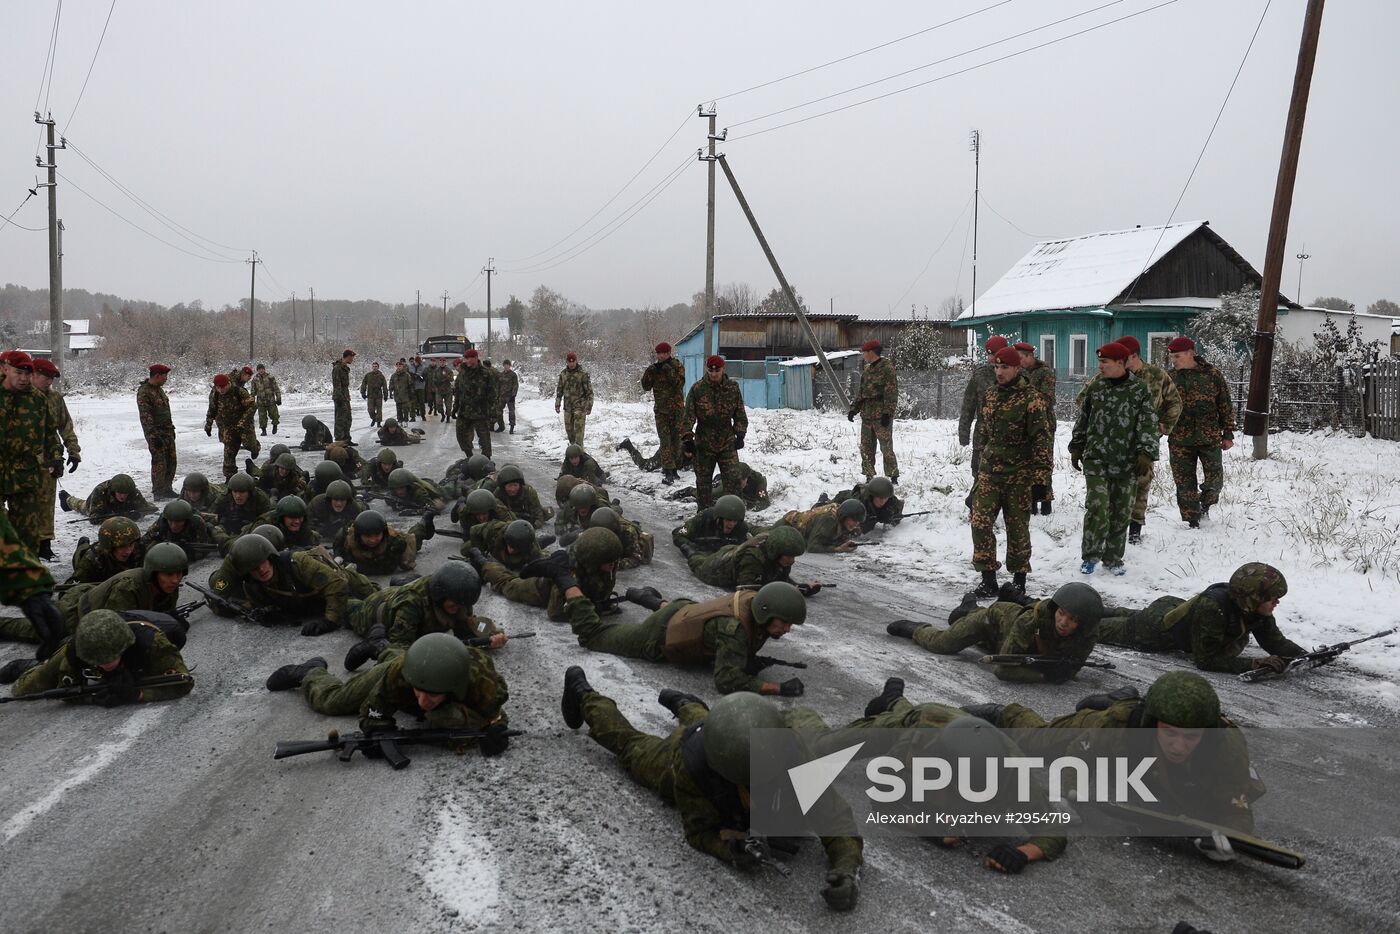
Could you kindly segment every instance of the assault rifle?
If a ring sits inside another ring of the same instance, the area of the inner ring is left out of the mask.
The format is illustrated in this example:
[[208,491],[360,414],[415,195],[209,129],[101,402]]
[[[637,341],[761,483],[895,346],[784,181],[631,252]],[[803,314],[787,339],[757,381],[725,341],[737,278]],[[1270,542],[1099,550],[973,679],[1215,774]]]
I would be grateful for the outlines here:
[[[464,640],[464,644],[475,647],[483,648],[489,645],[492,636],[479,636]],[[538,632],[532,631],[529,631],[516,634],[506,634],[510,640],[519,639],[531,638],[536,636]]]
[[799,669],[807,669],[807,663],[790,661],[775,657],[758,655],[753,658],[754,666],[756,670],[761,670],[764,668],[772,666],[781,666]]
[[361,498],[367,501],[379,500],[399,512],[422,512],[429,507],[393,495],[389,493],[373,490],[361,490],[360,494]]
[[86,522],[96,525],[110,518],[121,517],[137,521],[156,512],[153,506],[150,510],[129,512],[122,512],[82,516],[68,520],[68,524],[75,524]]
[[1071,659],[1049,656],[1012,655],[985,655],[979,660],[982,665],[997,665],[1020,666],[1035,668],[1057,668],[1071,666],[1075,666],[1108,670],[1116,669],[1113,663],[1086,661],[1078,663]]
[[197,559],[220,553],[222,546],[214,542],[173,542],[179,547],[186,551],[191,557]]
[[[1245,832],[1182,815],[1172,815],[1125,803],[1084,801],[1077,802],[1078,806],[1102,807],[1117,819],[1132,823],[1138,832],[1159,836],[1173,836],[1193,838],[1196,848],[1214,861],[1230,861],[1236,853],[1289,869],[1301,869],[1307,860],[1304,855]],[[1114,816],[1113,811],[1122,812]]]
[[824,589],[838,587],[838,584],[830,582],[804,582],[796,585],[797,588],[804,597],[809,597],[814,596]]
[[264,626],[272,626],[282,621],[281,615],[275,607],[249,607],[239,601],[220,594],[213,590],[186,578],[183,582],[183,586],[189,587],[204,596],[204,603],[215,609],[219,610],[248,622]]
[[[98,681],[84,684],[67,686],[20,696],[0,697],[0,704],[15,702],[60,699],[104,693],[119,687]],[[154,688],[194,683],[190,675],[163,675],[144,679],[119,686],[124,689],[135,689]]]
[[[382,758],[396,771],[409,765],[411,760],[402,753],[399,747],[407,745],[427,745],[450,746],[484,738],[493,732],[488,730],[446,729],[394,729],[367,734],[362,732],[341,734],[336,730],[330,731],[326,740],[306,741],[278,741],[274,753],[274,760],[325,751],[336,751],[341,762],[349,762],[355,752],[359,751],[371,758]],[[524,735],[522,730],[505,730],[500,734],[507,737]]]
[[1263,668],[1243,672],[1238,675],[1240,680],[1249,683],[1281,677],[1292,671],[1310,669],[1329,664],[1356,645],[1400,632],[1400,625],[1374,634],[1351,641],[1322,646],[1313,651],[1289,660],[1287,665],[1282,672],[1276,672],[1271,669]]
[[758,864],[775,870],[785,877],[791,877],[792,870],[773,856],[770,847],[762,838],[751,836],[744,839],[742,850],[749,856],[755,860]]

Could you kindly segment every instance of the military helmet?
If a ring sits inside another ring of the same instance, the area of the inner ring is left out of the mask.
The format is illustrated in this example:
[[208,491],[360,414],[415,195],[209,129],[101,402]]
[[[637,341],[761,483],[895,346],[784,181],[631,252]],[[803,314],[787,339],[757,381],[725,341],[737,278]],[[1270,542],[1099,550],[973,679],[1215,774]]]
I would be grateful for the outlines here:
[[337,479],[327,484],[325,488],[325,495],[328,500],[344,500],[348,501],[353,499],[353,489],[349,483],[342,479]]
[[83,616],[74,634],[74,648],[79,658],[90,665],[100,666],[112,663],[136,642],[129,623],[114,610],[100,609],[89,612]]
[[937,731],[936,748],[939,756],[950,762],[965,758],[971,761],[974,770],[981,768],[978,760],[995,759],[1019,753],[1012,740],[994,725],[978,717],[966,715],[955,717],[944,729]]
[[465,467],[465,472],[472,480],[481,480],[490,473],[493,468],[491,460],[485,454],[475,453],[468,458]]
[[571,547],[577,564],[588,569],[597,569],[603,565],[617,561],[623,554],[623,547],[617,535],[609,529],[596,527],[584,530]]
[[427,693],[452,695],[459,700],[467,687],[472,668],[471,656],[466,646],[455,636],[442,631],[423,635],[413,642],[405,655],[402,673],[410,686]]
[[524,483],[525,478],[523,472],[517,465],[512,464],[508,464],[501,467],[497,473],[497,483],[501,485],[512,483]]
[[263,524],[256,527],[251,534],[260,536],[270,542],[275,550],[279,552],[285,547],[285,535],[282,529],[272,524]]
[[725,494],[717,499],[714,505],[714,513],[719,519],[737,522],[744,520],[746,513],[746,506],[742,498],[733,494]]
[[387,534],[388,528],[387,520],[378,510],[368,509],[359,513],[353,521],[354,532],[357,537],[378,534]]
[[161,542],[151,547],[145,556],[143,564],[146,579],[150,581],[155,573],[187,573],[189,568],[189,557],[180,546],[169,542]]
[[565,455],[565,459],[571,459],[575,457],[582,457],[584,450],[581,445],[575,444],[571,444],[566,447]]
[[278,456],[274,462],[275,467],[287,470],[294,473],[299,470],[298,463],[294,455],[289,452]]
[[290,495],[279,498],[275,508],[275,513],[278,518],[297,517],[305,518],[308,514],[307,505],[301,497],[296,495]]
[[389,448],[382,448],[375,457],[379,464],[392,467],[398,463],[398,458],[395,452]]
[[166,504],[162,511],[162,519],[168,523],[173,522],[188,522],[194,517],[194,509],[188,501],[181,499],[175,499]]
[[589,508],[595,505],[597,501],[597,494],[593,486],[587,483],[576,484],[569,492],[567,501],[569,506],[575,509]]
[[463,510],[467,515],[473,515],[485,513],[489,514],[494,511],[497,501],[492,491],[482,489],[471,490],[465,498]]
[[1281,572],[1273,566],[1258,562],[1250,562],[1239,567],[1232,575],[1229,582],[1229,592],[1233,601],[1248,613],[1256,613],[1261,603],[1282,598],[1287,592],[1287,582]]
[[313,415],[307,413],[300,422],[304,430],[310,431],[318,422],[317,418]]
[[785,556],[790,556],[794,557],[804,555],[806,548],[805,540],[800,532],[788,526],[780,526],[770,530],[767,534],[765,550],[770,557]]
[[187,475],[182,485],[184,489],[204,491],[208,491],[210,486],[207,478],[203,473],[195,472]]
[[573,488],[583,483],[581,479],[568,474],[564,474],[559,477],[556,482],[555,493],[556,502],[562,505],[567,503],[569,495]]
[[1063,585],[1055,591],[1052,597],[1053,604],[1074,616],[1078,623],[1077,634],[1088,635],[1094,632],[1103,615],[1103,604],[1100,594],[1091,586],[1081,582],[1072,582]]
[[341,466],[332,460],[322,460],[313,467],[313,477],[317,488],[324,491],[330,483],[344,479],[344,472]]
[[894,494],[894,487],[892,482],[888,477],[882,476],[876,476],[868,481],[865,485],[865,489],[874,497],[885,498],[891,498]]
[[843,501],[839,504],[836,514],[838,521],[852,520],[863,523],[866,517],[866,511],[864,505],[859,499],[852,498]]
[[479,575],[471,565],[457,561],[449,561],[434,571],[429,579],[428,588],[429,597],[435,605],[445,600],[451,600],[468,610],[480,597],[482,585]]
[[351,463],[351,449],[343,443],[333,443],[325,448],[324,453],[326,460],[335,464],[343,468]]
[[240,536],[232,545],[229,552],[229,560],[235,572],[241,577],[245,576],[265,561],[273,557],[276,552],[273,543],[258,533]]
[[396,418],[392,417],[385,419],[382,427],[386,429],[394,429],[398,428],[398,423]]
[[292,453],[288,445],[279,442],[271,447],[269,451],[269,458],[275,462],[282,454]]
[[416,483],[418,479],[414,473],[406,468],[400,467],[395,469],[388,475],[388,483],[389,487],[395,489],[403,487],[411,487]]
[[227,489],[232,492],[241,492],[252,493],[255,487],[255,484],[252,477],[248,474],[244,472],[239,472],[232,475],[227,482]]
[[117,474],[110,480],[110,488],[113,492],[128,495],[134,495],[137,491],[136,485],[133,478],[126,474]]
[[100,524],[98,534],[98,541],[103,550],[109,552],[115,549],[138,542],[141,534],[138,526],[131,519],[123,517],[110,517]]
[[804,596],[794,585],[784,581],[771,581],[759,589],[751,605],[751,612],[758,623],[765,625],[774,617],[792,625],[801,625],[805,623],[807,610]]
[[607,528],[616,533],[620,533],[621,525],[620,518],[615,510],[610,507],[601,507],[592,511],[589,518],[589,527]]
[[518,553],[528,553],[535,541],[535,529],[528,520],[518,519],[508,524],[502,535],[504,543]]
[[737,692],[725,696],[715,703],[704,721],[701,730],[703,747],[708,766],[729,782],[738,785],[748,786],[750,782],[751,730],[782,728],[784,719],[777,707],[757,694],[749,692]]
[[1219,699],[1213,687],[1201,675],[1184,671],[1173,671],[1159,677],[1150,687],[1143,701],[1141,722],[1145,727],[1164,723],[1183,729],[1198,729],[1218,726],[1221,716]]

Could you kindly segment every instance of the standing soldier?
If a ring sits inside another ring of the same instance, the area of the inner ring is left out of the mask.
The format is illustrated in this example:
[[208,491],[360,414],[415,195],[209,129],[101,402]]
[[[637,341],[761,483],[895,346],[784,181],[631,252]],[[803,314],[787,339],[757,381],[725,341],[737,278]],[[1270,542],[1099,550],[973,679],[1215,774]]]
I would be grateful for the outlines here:
[[425,388],[426,414],[436,414],[438,410],[438,397],[437,393],[439,361],[435,358],[430,358],[425,376]]
[[[1128,370],[1144,383],[1151,394],[1158,417],[1158,436],[1170,436],[1181,415],[1183,405],[1180,393],[1165,370],[1143,360],[1140,354],[1140,344],[1136,338],[1127,335],[1117,341],[1129,349],[1130,353],[1127,363]],[[1149,465],[1146,472],[1136,475],[1135,500],[1130,524],[1128,541],[1133,544],[1140,544],[1142,527],[1144,523],[1149,492],[1153,479],[1153,468]]]
[[713,504],[712,477],[717,464],[721,473],[724,494],[739,494],[743,486],[743,475],[739,468],[737,450],[742,449],[748,426],[745,408],[740,387],[725,374],[725,359],[719,355],[711,355],[706,362],[706,375],[691,387],[687,397],[682,422],[684,447],[695,455],[696,495],[699,510]]
[[[986,393],[996,385],[992,361],[997,353],[1008,346],[1008,341],[997,334],[987,340],[984,347],[988,355],[988,361],[974,369],[965,390],[961,407],[958,431],[959,442],[963,447],[972,444],[971,469],[974,479],[974,488],[980,465],[980,446],[974,438],[973,425],[979,416]],[[971,509],[974,491],[970,491],[964,503]]]
[[480,364],[478,351],[474,348],[466,351],[464,364],[458,375],[453,393],[452,412],[458,420],[456,434],[459,447],[469,458],[473,452],[473,432],[480,446],[482,454],[489,458],[491,453],[490,420],[493,413],[495,388],[490,375]]
[[395,372],[389,380],[389,388],[394,400],[396,409],[396,418],[400,423],[409,422],[413,406],[413,379],[407,368],[405,358],[400,358],[395,365]]
[[439,368],[437,394],[438,392],[440,420],[445,423],[452,420],[454,382],[456,375],[455,370],[460,370],[461,358],[457,358],[452,364],[452,369],[445,363]]
[[[75,472],[81,460],[81,452],[71,416],[62,395],[52,387],[52,382],[61,375],[59,370],[50,360],[42,358],[34,361],[32,384],[44,397],[52,420],[67,452],[68,473]],[[44,471],[40,477],[43,487],[39,504],[40,534],[39,557],[51,561],[55,556],[51,546],[54,535],[54,507],[57,490],[57,481],[50,472]]]
[[503,363],[499,379],[498,392],[496,402],[496,430],[506,430],[506,412],[509,412],[509,433],[513,435],[516,423],[516,415],[515,404],[519,386],[519,376],[513,369],[511,360],[505,359]]
[[254,459],[259,455],[261,448],[253,429],[253,415],[256,401],[242,386],[235,386],[226,374],[219,374],[214,377],[205,424],[206,435],[212,435],[213,426],[217,422],[224,450],[223,471],[226,479],[238,472],[237,456],[241,448],[246,448]]
[[[1053,447],[1053,435],[1057,424],[1055,416],[1056,408],[1056,389],[1057,381],[1055,369],[1037,358],[1034,345],[1023,341],[1013,345],[1020,355],[1021,365],[1031,385],[1045,401],[1050,420]],[[1031,514],[1050,515],[1052,511],[1053,491],[1052,478],[1053,468],[1037,472],[1031,486]]]
[[653,392],[654,417],[660,446],[659,453],[663,475],[663,483],[670,486],[677,478],[681,439],[681,422],[685,414],[685,372],[683,363],[672,356],[672,346],[665,341],[655,346],[656,360],[644,373],[641,379],[642,388]]
[[426,385],[427,367],[422,361],[421,355],[417,355],[408,366],[408,370],[413,379],[413,403],[410,421],[419,420],[426,420],[425,402],[426,398]]
[[1031,554],[1029,519],[1031,511],[1031,489],[1035,479],[1048,474],[1053,464],[1053,422],[1045,400],[1025,376],[1018,350],[1008,347],[996,352],[994,367],[996,386],[987,392],[977,423],[978,446],[982,452],[973,497],[972,515],[973,565],[983,578],[975,593],[980,597],[994,597],[998,595],[995,523],[999,512],[1003,516],[1007,533],[1006,566],[1012,573],[1015,590],[1024,593]]
[[168,379],[169,367],[163,364],[150,364],[148,378],[138,386],[136,399],[141,425],[151,456],[151,471],[153,498],[158,499],[174,496],[173,483],[177,462],[174,427],[168,398],[162,387]]
[[1146,385],[1126,369],[1128,348],[1114,341],[1097,349],[1101,379],[1086,387],[1069,446],[1072,467],[1085,473],[1086,493],[1081,552],[1083,574],[1093,574],[1100,559],[1114,576],[1125,574],[1122,561],[1127,530],[1131,515],[1134,477],[1150,469],[1150,462],[1158,457],[1157,413]]
[[41,496],[43,488],[42,473],[47,472],[56,480],[63,471],[62,450],[50,410],[43,396],[32,388],[33,361],[29,354],[18,350],[10,352],[5,362],[3,387],[0,391],[0,495],[11,524],[24,547],[32,551],[38,550],[43,526]]
[[573,351],[566,355],[566,367],[559,375],[556,388],[555,411],[560,414],[562,404],[566,435],[569,442],[582,445],[584,439],[586,419],[593,407],[594,397],[589,374],[579,366],[577,356]]
[[[1208,516],[1210,507],[1218,501],[1223,484],[1222,452],[1233,448],[1234,411],[1229,388],[1219,370],[1196,355],[1194,341],[1181,335],[1167,345],[1172,364],[1171,379],[1180,396],[1181,415],[1170,433],[1168,443],[1170,460],[1181,517],[1192,528],[1198,528],[1200,519]],[[1198,488],[1197,461],[1204,475]]]
[[892,423],[898,399],[897,378],[893,364],[882,356],[882,343],[873,339],[865,341],[861,348],[865,365],[862,372],[859,392],[847,414],[851,422],[858,414],[861,419],[860,451],[864,476],[867,481],[876,475],[874,464],[877,440],[882,450],[884,474],[896,485],[898,481],[898,466],[892,443]]
[[338,441],[351,442],[350,428],[352,419],[350,404],[350,367],[357,353],[350,349],[344,349],[341,358],[332,364],[332,392],[334,407],[334,438]]
[[489,378],[491,387],[491,413],[488,419],[488,431],[501,431],[503,427],[497,427],[500,422],[500,375],[489,358],[484,358],[481,363]]
[[276,435],[280,421],[278,408],[282,402],[280,388],[275,377],[268,373],[264,364],[259,363],[256,368],[256,373],[252,380],[252,391],[256,401],[261,436],[266,436],[268,421],[272,423],[272,434]]
[[367,400],[367,406],[371,427],[381,424],[384,398],[387,392],[387,382],[382,372],[378,361],[373,361],[371,370],[363,377],[360,389],[362,399]]

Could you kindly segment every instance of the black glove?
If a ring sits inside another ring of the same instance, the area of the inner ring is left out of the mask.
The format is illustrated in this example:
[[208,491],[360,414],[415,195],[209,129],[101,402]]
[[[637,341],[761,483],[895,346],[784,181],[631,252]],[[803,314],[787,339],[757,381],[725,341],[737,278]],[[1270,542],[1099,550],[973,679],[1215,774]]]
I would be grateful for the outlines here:
[[847,411],[847,418],[849,422],[854,422],[858,412],[856,408],[853,407]]
[[103,707],[109,708],[138,702],[141,691],[136,683],[136,679],[130,670],[124,667],[120,667],[103,677],[102,689],[95,694],[95,702]]
[[558,543],[561,548],[568,548],[577,541],[581,534],[581,530],[574,530],[564,533],[558,537]]
[[80,456],[70,452],[67,459],[69,473],[75,472],[77,470],[81,460]]
[[32,595],[20,604],[20,610],[35,629],[40,641],[40,647],[36,656],[41,660],[46,659],[54,653],[66,636],[66,625],[62,614],[54,603],[50,594],[45,593]]
[[685,453],[693,456],[696,451],[695,443],[693,438],[685,438],[682,442],[682,448]]
[[468,549],[467,556],[471,565],[480,573],[488,561],[488,557],[478,548],[472,547]]
[[792,678],[780,684],[779,695],[785,697],[798,697],[803,695],[805,690],[803,683],[799,678]]
[[479,739],[478,744],[483,757],[494,757],[504,752],[508,748],[509,740],[506,727],[501,724],[493,724],[486,729],[485,734]]
[[741,433],[735,436],[734,446],[735,450],[743,449],[745,442],[745,435]]
[[1074,470],[1082,472],[1082,465],[1081,456],[1079,453],[1071,452],[1070,456],[1071,464]]
[[696,551],[695,546],[688,542],[682,542],[676,546],[684,558],[689,559]]
[[992,860],[1007,874],[1019,874],[1029,863],[1029,857],[1022,851],[1008,844],[1002,843],[995,846],[988,855],[988,859]]
[[1288,660],[1276,655],[1271,655],[1266,657],[1252,660],[1252,669],[1267,669],[1279,674],[1285,673],[1288,665]]
[[820,583],[811,584],[807,583],[798,583],[797,588],[804,597],[810,597],[816,595],[821,591],[822,587]]
[[570,566],[567,552],[559,551],[547,557],[534,560],[523,567],[520,573],[521,578],[543,577],[553,582],[562,592],[578,585]]
[[892,416],[889,414],[882,414],[880,418],[881,427],[888,428],[892,425]]
[[206,422],[205,429],[206,435],[212,437],[212,423]]
[[64,474],[64,465],[61,460],[53,463],[47,469],[52,479],[56,480],[61,480]]
[[825,886],[822,891],[822,896],[832,910],[841,911],[848,911],[854,908],[858,900],[859,886],[856,874],[837,870],[827,872]]
[[302,636],[313,637],[327,634],[337,631],[340,627],[340,623],[321,617],[317,617],[304,622],[300,630]]

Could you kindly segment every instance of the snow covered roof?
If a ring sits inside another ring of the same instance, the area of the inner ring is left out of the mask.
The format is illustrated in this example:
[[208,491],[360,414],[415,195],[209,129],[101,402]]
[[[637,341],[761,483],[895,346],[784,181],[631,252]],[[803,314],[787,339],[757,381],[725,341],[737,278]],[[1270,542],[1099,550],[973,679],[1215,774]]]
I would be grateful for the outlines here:
[[[798,357],[780,361],[779,366],[795,366],[814,365],[819,363],[819,358],[815,355]],[[839,351],[826,352],[826,356],[829,361],[848,357],[860,354],[860,350],[843,350]]]
[[91,335],[75,333],[69,336],[68,341],[69,349],[73,351],[84,350],[92,350],[97,348],[103,340],[103,337],[99,335]]
[[85,335],[89,333],[89,329],[90,323],[89,319],[63,319],[64,324],[68,327],[70,334],[79,335]]
[[[487,336],[487,319],[483,317],[463,318],[465,336],[474,343],[486,341]],[[501,340],[511,338],[508,318],[493,315],[490,320],[492,340]]]

